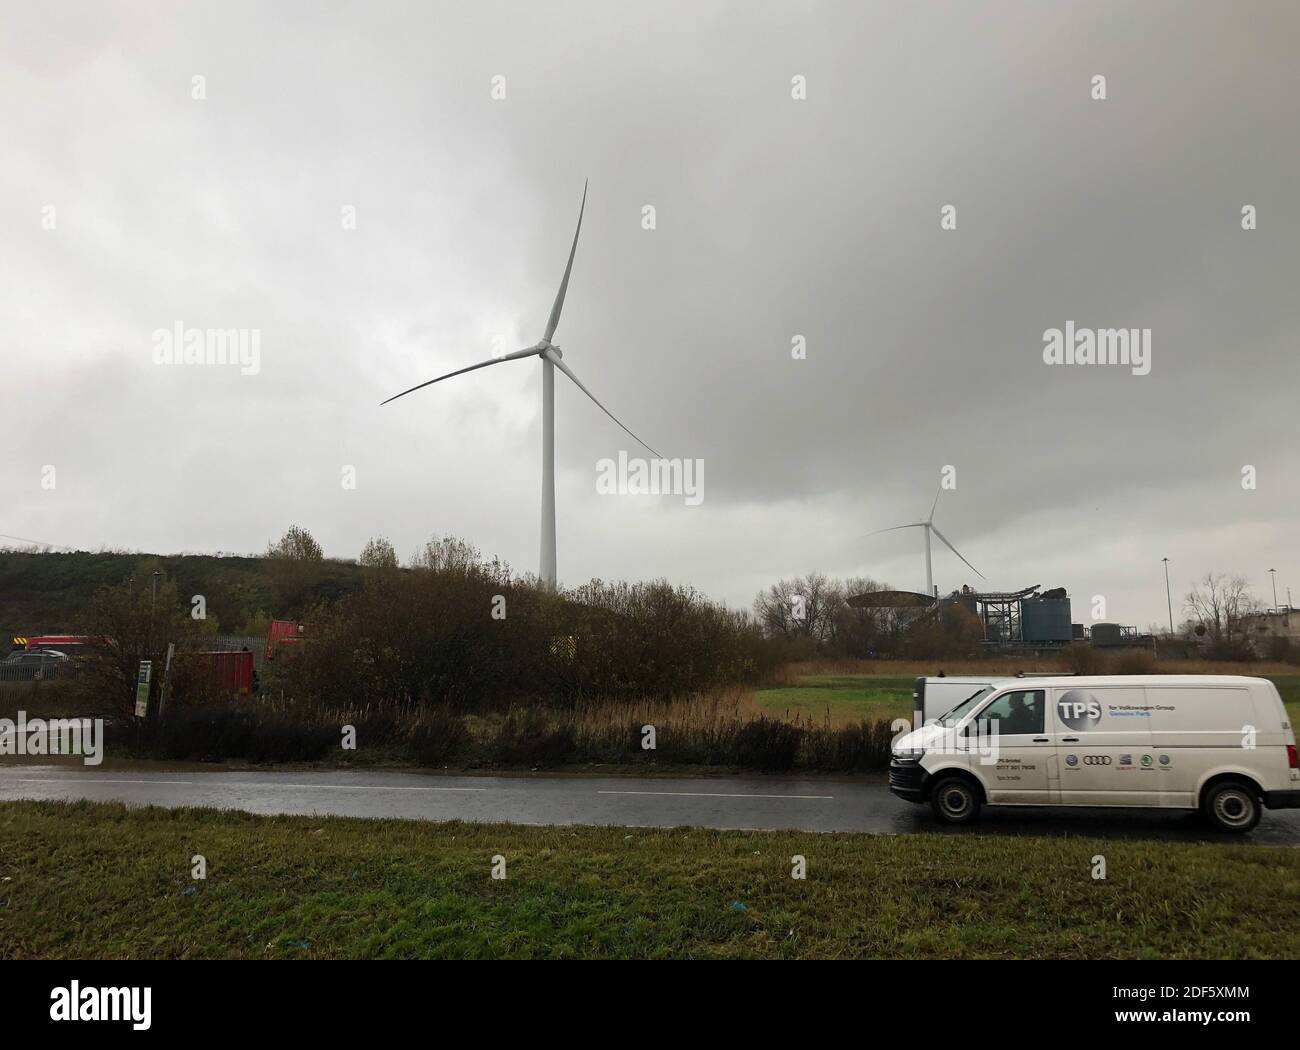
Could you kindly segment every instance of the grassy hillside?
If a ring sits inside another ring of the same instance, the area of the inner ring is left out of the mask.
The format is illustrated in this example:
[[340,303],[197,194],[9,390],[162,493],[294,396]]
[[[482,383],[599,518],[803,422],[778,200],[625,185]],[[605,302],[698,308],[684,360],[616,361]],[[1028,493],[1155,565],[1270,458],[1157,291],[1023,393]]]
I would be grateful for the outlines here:
[[[118,804],[14,802],[0,805],[0,958],[711,958],[1295,958],[1300,941],[1300,850],[1202,843],[935,834],[869,835],[523,826],[308,817],[261,817],[210,810],[130,810]],[[191,878],[192,855],[206,857],[207,879]],[[791,878],[795,855],[806,858],[806,880]],[[1093,857],[1105,856],[1106,880],[1093,880]],[[491,878],[494,856],[505,859],[505,879]]]
[[266,558],[245,556],[165,555],[107,552],[41,553],[0,550],[0,649],[6,648],[13,634],[76,633],[85,627],[84,609],[89,597],[101,586],[121,584],[133,575],[140,587],[149,588],[153,571],[158,568],[176,582],[182,596],[205,595],[209,619],[216,616],[221,632],[237,632],[260,613],[273,618],[293,618],[320,601],[329,601],[360,586],[361,570],[356,564],[326,560],[313,567],[314,577],[301,592],[288,595],[277,585]]

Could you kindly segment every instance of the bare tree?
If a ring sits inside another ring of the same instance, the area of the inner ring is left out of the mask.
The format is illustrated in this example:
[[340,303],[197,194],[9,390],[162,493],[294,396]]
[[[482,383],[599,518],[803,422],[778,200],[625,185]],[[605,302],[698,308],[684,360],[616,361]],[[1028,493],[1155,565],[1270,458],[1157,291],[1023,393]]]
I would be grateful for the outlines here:
[[819,572],[814,572],[802,577],[781,580],[757,596],[754,603],[754,613],[764,631],[771,636],[789,639],[806,638],[818,644],[832,643],[835,638],[836,620],[844,604],[843,585]]
[[1241,576],[1210,572],[1186,595],[1185,603],[1195,630],[1203,627],[1203,636],[1208,640],[1212,655],[1228,658],[1250,655],[1247,617],[1259,610],[1259,604],[1251,594],[1246,579]]

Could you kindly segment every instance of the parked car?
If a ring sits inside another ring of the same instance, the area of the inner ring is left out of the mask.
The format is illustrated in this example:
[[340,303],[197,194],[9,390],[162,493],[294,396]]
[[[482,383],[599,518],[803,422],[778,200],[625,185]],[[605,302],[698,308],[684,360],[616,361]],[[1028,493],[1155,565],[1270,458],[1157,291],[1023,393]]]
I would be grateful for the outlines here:
[[50,649],[14,650],[0,662],[0,679],[12,681],[33,681],[56,676],[60,667],[66,665],[69,659],[66,653]]
[[1266,679],[1235,676],[1077,677],[997,681],[951,709],[937,722],[908,732],[894,742],[889,787],[901,799],[931,805],[941,821],[963,825],[976,819],[982,805],[1124,807],[1200,810],[1215,829],[1246,833],[1258,823],[1263,808],[1300,808],[1300,769],[1293,726],[1275,685]]

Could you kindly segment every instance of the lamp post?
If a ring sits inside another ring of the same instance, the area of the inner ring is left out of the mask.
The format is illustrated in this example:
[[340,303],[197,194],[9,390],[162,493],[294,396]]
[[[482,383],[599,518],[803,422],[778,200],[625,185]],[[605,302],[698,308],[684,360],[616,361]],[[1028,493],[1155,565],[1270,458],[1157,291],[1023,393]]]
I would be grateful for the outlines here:
[[1270,573],[1272,580],[1272,586],[1274,601],[1274,607],[1275,613],[1280,611],[1277,598],[1276,581],[1276,569],[1271,568],[1267,571]]
[[1166,585],[1167,603],[1169,618],[1171,641],[1174,635],[1174,626],[1172,614],[1172,608],[1168,568],[1169,559],[1165,556],[1162,560],[1164,564],[1164,568],[1166,579]]
[[151,656],[153,642],[152,637],[154,622],[154,616],[156,600],[156,591],[161,571],[153,571],[152,576],[151,605],[149,628],[148,649]]

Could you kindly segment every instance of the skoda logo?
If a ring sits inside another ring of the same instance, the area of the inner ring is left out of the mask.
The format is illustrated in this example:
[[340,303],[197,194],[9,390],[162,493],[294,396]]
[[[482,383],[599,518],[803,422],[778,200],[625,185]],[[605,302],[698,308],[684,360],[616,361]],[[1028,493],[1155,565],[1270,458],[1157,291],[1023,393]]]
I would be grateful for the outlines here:
[[1068,690],[1057,699],[1057,714],[1061,721],[1072,730],[1085,731],[1098,725],[1101,719],[1102,711],[1100,702],[1090,694],[1079,690]]
[[1110,765],[1112,761],[1109,756],[1086,756],[1083,761],[1085,765],[1100,766]]

